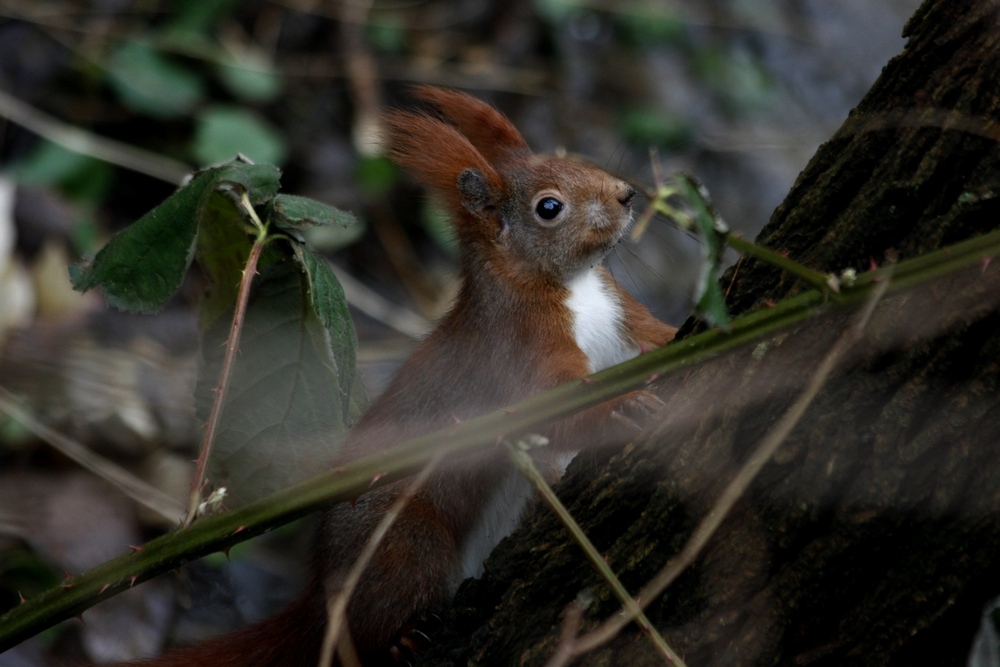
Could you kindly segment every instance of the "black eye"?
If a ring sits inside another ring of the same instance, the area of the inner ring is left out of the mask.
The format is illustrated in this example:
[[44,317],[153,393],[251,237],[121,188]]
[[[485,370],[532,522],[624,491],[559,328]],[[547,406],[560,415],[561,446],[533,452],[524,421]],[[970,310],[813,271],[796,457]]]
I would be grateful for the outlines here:
[[554,219],[564,209],[564,204],[556,198],[550,196],[542,198],[536,205],[535,212],[541,219],[549,221]]

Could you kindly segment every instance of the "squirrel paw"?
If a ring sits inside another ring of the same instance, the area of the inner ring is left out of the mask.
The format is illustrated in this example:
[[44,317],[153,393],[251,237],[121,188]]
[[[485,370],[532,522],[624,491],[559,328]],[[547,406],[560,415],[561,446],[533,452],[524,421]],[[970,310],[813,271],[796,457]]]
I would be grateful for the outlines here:
[[620,398],[611,411],[611,420],[628,432],[636,433],[642,430],[645,423],[649,418],[661,409],[665,407],[665,403],[657,396],[651,392],[644,390],[636,390]]

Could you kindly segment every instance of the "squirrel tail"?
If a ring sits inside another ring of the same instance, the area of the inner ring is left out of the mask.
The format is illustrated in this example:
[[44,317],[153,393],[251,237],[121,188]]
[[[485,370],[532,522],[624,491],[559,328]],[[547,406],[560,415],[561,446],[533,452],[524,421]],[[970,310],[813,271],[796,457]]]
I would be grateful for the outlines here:
[[117,667],[298,667],[317,664],[326,624],[326,611],[316,602],[316,596],[307,592],[277,614],[246,627],[192,646],[169,650],[158,658],[136,662],[125,663]]

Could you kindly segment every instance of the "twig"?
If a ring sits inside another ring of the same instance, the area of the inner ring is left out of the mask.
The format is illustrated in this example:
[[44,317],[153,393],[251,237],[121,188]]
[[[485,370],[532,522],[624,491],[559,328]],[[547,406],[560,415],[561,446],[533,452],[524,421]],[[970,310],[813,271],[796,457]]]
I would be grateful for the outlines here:
[[196,464],[196,470],[192,482],[187,511],[184,521],[184,527],[189,527],[196,517],[198,508],[201,502],[208,462],[227,393],[234,364],[238,349],[251,288],[261,254],[270,239],[265,225],[259,220],[245,192],[241,196],[239,204],[249,216],[257,231],[257,236],[251,248],[241,279],[238,294],[219,379]]
[[[588,558],[612,589],[616,595],[657,649],[670,663],[682,667],[686,667],[685,663],[670,647],[662,636],[648,619],[636,601],[628,592],[610,567],[565,506],[561,502],[538,470],[522,442],[519,446],[506,442],[510,457],[520,470],[535,486],[544,500],[566,527]],[[555,667],[566,663],[555,660],[555,655],[546,667]]]
[[46,426],[34,418],[7,389],[0,387],[0,410],[19,423],[48,444],[84,468],[112,485],[133,500],[164,518],[170,525],[178,522],[183,514],[183,506],[173,498],[122,468],[75,441]]
[[356,589],[362,575],[374,556],[377,549],[402,510],[426,482],[443,457],[443,451],[439,451],[422,469],[397,499],[375,529],[338,590],[328,599],[328,621],[318,665],[324,667],[331,664],[334,650],[337,646],[344,624],[348,602]]
[[749,255],[783,270],[803,280],[815,288],[826,291],[839,292],[839,285],[836,281],[836,277],[831,274],[827,274],[811,269],[800,263],[795,261],[784,255],[746,240],[735,234],[728,234],[725,242],[734,249],[744,255]]
[[[750,484],[799,422],[828,379],[845,353],[860,339],[875,308],[889,288],[890,281],[888,273],[873,289],[858,321],[846,330],[834,344],[822,361],[798,399],[765,436],[753,454],[729,484],[710,511],[703,519],[678,555],[669,561],[660,573],[644,586],[637,597],[643,609],[664,591],[696,558]],[[623,609],[590,633],[574,641],[574,656],[597,648],[616,636],[635,616],[627,604]]]
[[177,185],[192,171],[191,167],[175,160],[114,140],[98,136],[63,122],[0,90],[0,115],[71,151],[85,155]]

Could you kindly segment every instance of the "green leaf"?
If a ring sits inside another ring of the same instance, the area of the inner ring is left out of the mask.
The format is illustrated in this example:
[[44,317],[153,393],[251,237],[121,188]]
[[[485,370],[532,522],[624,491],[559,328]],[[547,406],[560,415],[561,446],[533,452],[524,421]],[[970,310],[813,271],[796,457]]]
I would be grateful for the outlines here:
[[367,41],[373,48],[382,53],[402,56],[406,50],[408,36],[410,32],[401,14],[384,14],[373,20],[369,21],[366,32]]
[[238,97],[253,102],[268,102],[274,100],[282,90],[282,83],[280,75],[266,58],[255,52],[247,51],[242,53],[237,57],[217,65],[216,71],[222,84],[232,93]]
[[112,178],[112,167],[106,162],[67,149],[50,141],[42,140],[32,152],[22,160],[14,164],[7,173],[18,182],[27,184],[57,186],[78,201],[96,203],[102,201]]
[[398,178],[399,171],[395,164],[385,157],[364,157],[358,160],[355,169],[355,179],[365,194],[371,197],[382,196],[391,188]]
[[271,201],[267,214],[268,220],[280,229],[300,231],[313,226],[337,225],[345,228],[359,224],[357,220],[352,214],[330,205],[305,197],[293,195],[278,195]]
[[696,312],[710,324],[728,332],[731,327],[728,311],[725,306],[724,297],[719,281],[720,265],[725,246],[725,240],[728,230],[724,222],[711,208],[705,188],[691,176],[684,174],[677,174],[676,178],[681,191],[681,195],[693,211],[696,230],[702,241],[703,262],[695,290]]
[[322,252],[332,252],[349,246],[356,242],[363,236],[365,228],[364,222],[359,220],[356,224],[344,227],[336,225],[314,226],[303,230],[302,234],[308,246]]
[[690,121],[666,110],[658,109],[634,109],[625,113],[620,119],[618,124],[621,132],[629,143],[652,145],[668,149],[676,149],[690,143],[694,137],[694,129]]
[[[89,264],[71,267],[70,274],[74,288],[80,291],[101,287],[109,304],[122,310],[147,313],[159,311],[179,287],[193,258],[199,225],[217,188],[240,189],[251,193],[251,200],[263,201],[275,195],[278,185],[278,171],[272,166],[235,162],[201,172],[191,181],[129,227],[115,235]],[[233,203],[215,203],[228,207],[228,216],[235,229],[242,218]]]
[[[351,401],[359,398],[355,381],[357,339],[343,289],[325,260],[315,254],[302,244],[293,242],[294,255],[308,276],[308,295],[313,312],[317,315],[326,335],[327,349],[332,358],[337,373],[342,415],[350,422],[358,414]],[[364,393],[359,397],[364,400]]]
[[[329,466],[350,422],[340,407],[351,400],[344,398],[338,377],[338,367],[330,352],[330,333],[310,306],[304,274],[286,260],[261,269],[254,284],[243,327],[239,354],[231,375],[228,399],[221,415],[209,470],[214,484],[227,486],[235,503],[249,502],[311,476]],[[218,318],[203,334],[203,366],[197,392],[199,418],[206,418],[210,410],[229,326],[228,318]],[[351,328],[349,319],[340,326]]]
[[119,47],[112,55],[107,65],[109,80],[124,103],[141,112],[156,118],[168,118],[184,115],[192,111],[205,95],[201,78],[190,70],[170,60],[151,46],[135,42],[128,42]]
[[98,253],[90,265],[70,267],[70,276],[74,289],[83,292],[98,286],[103,288],[105,297],[109,304],[119,309],[137,313],[150,313],[159,311],[180,285],[191,261],[198,221],[197,214],[210,183],[210,178],[203,177],[169,198],[128,228],[117,234]]
[[662,48],[680,44],[688,32],[689,20],[676,10],[658,4],[645,8],[638,6],[632,11],[617,12],[613,15],[625,38],[639,46],[649,48]]
[[242,154],[259,163],[281,164],[287,155],[287,147],[283,137],[265,120],[255,112],[238,107],[217,106],[208,109],[199,116],[192,150],[195,158],[201,164],[212,164],[229,159],[238,154]]

